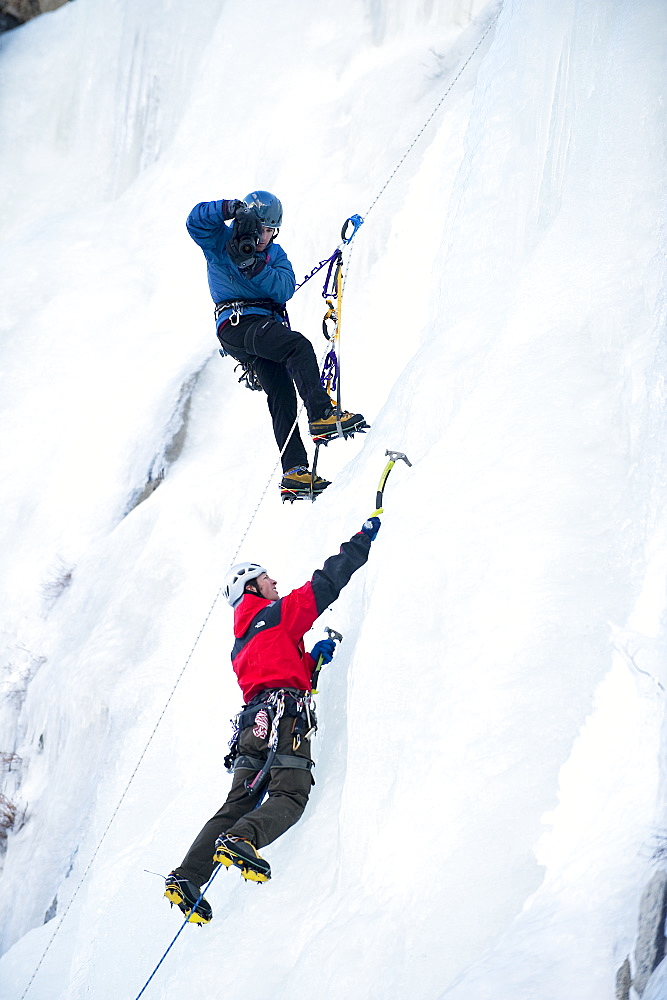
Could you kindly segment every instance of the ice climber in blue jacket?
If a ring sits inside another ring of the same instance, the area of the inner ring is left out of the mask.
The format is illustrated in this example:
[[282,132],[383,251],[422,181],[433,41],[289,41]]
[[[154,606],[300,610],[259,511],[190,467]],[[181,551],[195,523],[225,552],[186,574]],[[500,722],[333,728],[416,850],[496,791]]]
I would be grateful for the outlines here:
[[203,251],[207,262],[209,288],[214,301],[217,335],[224,351],[250,369],[266,393],[276,441],[281,453],[283,475],[281,486],[283,498],[292,499],[299,495],[322,492],[329,484],[324,478],[311,476],[307,455],[296,423],[297,409],[295,385],[307,411],[310,434],[316,442],[362,430],[367,426],[362,415],[345,411],[337,417],[329,395],[321,385],[318,365],[312,343],[299,332],[291,330],[285,319],[285,304],[295,292],[295,275],[287,255],[275,241],[282,218],[282,207],[278,198],[266,191],[253,191],[242,201],[235,199],[203,202],[194,207],[187,220],[187,231]]

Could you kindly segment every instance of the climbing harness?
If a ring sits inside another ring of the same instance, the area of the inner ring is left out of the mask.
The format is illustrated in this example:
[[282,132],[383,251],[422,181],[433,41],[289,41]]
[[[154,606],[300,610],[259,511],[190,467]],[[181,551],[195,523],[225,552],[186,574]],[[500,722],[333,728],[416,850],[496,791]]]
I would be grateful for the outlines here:
[[[329,348],[321,365],[320,383],[329,395],[336,415],[337,437],[354,436],[354,433],[364,433],[368,425],[357,428],[353,431],[344,431],[341,424],[340,366],[336,350],[340,335],[340,318],[344,282],[342,246],[350,244],[364,220],[360,215],[355,214],[346,219],[341,229],[341,242],[329,257],[320,261],[302,281],[295,286],[295,293],[322,269],[328,267],[322,293],[328,307],[322,322],[323,334],[328,343]],[[246,300],[226,300],[216,303],[214,313],[216,321],[224,311],[231,310],[228,322],[236,327],[246,307],[261,307],[272,310],[291,329],[288,313],[285,306],[270,299],[250,299]],[[315,490],[316,472],[320,445],[327,441],[316,441],[309,491],[301,493],[285,490],[282,495],[283,502],[309,497],[313,502],[318,494]],[[251,390],[264,391],[251,360],[237,363],[233,371],[242,370],[238,381]],[[281,457],[294,431],[303,408],[302,403],[281,451]],[[219,350],[221,357],[226,357],[229,353],[222,346]],[[330,331],[328,323],[334,324]]]
[[214,316],[216,323],[222,313],[228,310],[231,310],[229,321],[233,327],[237,325],[246,307],[259,307],[264,308],[280,316],[289,328],[289,319],[285,305],[265,298],[263,299],[227,300],[215,304]]
[[[320,672],[324,663],[324,659],[322,655],[320,655],[313,671],[311,683],[311,694],[318,694],[317,686]],[[325,629],[329,639],[333,639],[335,641],[342,642],[343,638],[342,634],[327,626]]]
[[[246,307],[260,307],[271,310],[274,314],[278,315],[286,326],[290,328],[289,317],[285,306],[270,299],[250,299],[246,300],[227,300],[216,303],[214,313],[216,323],[223,311],[232,310],[228,320],[231,326],[237,326]],[[238,361],[234,368],[235,374],[240,369],[241,373],[237,380],[250,390],[263,392],[264,389],[258,378],[251,360]],[[220,346],[219,351],[221,357],[231,356],[228,351]]]
[[412,464],[404,453],[396,451],[387,450],[385,454],[390,457],[381,475],[376,496],[376,509],[371,516],[375,516],[383,513],[383,494],[387,479],[396,461],[403,460],[411,468]]
[[[293,750],[297,751],[303,739],[310,738],[317,730],[317,721],[314,706],[311,700],[311,693],[288,689],[274,689],[261,692],[245,706],[233,721],[233,734],[229,744],[230,751],[224,759],[226,770],[233,772],[240,768],[255,771],[255,775],[245,780],[244,785],[249,792],[259,792],[267,782],[272,768],[292,767],[312,769],[314,762],[307,758],[278,753],[279,723],[284,716],[293,717]],[[239,752],[238,741],[241,733],[251,726],[255,727],[260,738],[268,735],[266,759]]]

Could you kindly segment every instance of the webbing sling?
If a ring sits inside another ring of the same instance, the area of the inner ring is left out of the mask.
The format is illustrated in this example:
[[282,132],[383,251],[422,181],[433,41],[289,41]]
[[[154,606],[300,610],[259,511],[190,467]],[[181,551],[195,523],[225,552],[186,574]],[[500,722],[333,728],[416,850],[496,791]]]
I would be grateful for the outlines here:
[[[304,757],[299,757],[289,754],[275,754],[271,763],[271,768],[293,768],[312,769],[314,766],[314,761]],[[241,754],[235,760],[233,766],[233,770],[242,769],[252,770],[256,772],[262,770],[266,761],[260,758],[252,756],[248,754]]]

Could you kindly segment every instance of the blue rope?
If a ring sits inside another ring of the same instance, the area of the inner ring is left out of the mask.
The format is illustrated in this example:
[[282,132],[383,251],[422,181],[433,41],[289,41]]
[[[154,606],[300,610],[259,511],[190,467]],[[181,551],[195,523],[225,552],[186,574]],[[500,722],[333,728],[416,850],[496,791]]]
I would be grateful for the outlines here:
[[[137,995],[135,1000],[139,1000],[154,977],[178,938],[189,921],[187,915],[180,928],[170,943],[141,990]],[[211,878],[207,884],[203,888],[191,911],[192,913],[197,906],[223,866],[219,863]]]
[[[24,1000],[43,962],[89,871],[130,787],[182,677],[189,664],[202,633],[216,605],[223,588],[218,591],[189,654],[135,768],[105,829],[94,853],[62,917],[44,950],[21,997]],[[373,209],[396,174],[468,65],[495,23],[502,11],[504,0],[499,0],[498,7],[477,44],[459,70],[446,91],[371,203],[366,211],[366,216]],[[295,292],[299,289],[324,267],[333,262],[340,251],[340,246],[350,244],[365,219],[356,214],[346,219],[341,232],[341,243],[330,257],[318,263],[312,270],[295,288]],[[237,548],[235,558],[242,545],[270,484],[270,479]],[[162,958],[160,964],[183,929],[181,928]],[[345,233],[350,223],[354,226],[352,233],[348,238]],[[136,999],[142,995],[149,981]],[[208,884],[215,879],[216,871]],[[346,275],[342,281],[344,287]],[[158,965],[151,978],[155,975]]]

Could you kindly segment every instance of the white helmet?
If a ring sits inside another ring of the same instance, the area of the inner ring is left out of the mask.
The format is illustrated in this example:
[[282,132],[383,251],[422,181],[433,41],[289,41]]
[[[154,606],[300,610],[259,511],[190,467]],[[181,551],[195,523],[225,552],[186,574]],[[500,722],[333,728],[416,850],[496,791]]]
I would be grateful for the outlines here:
[[253,562],[245,562],[234,566],[227,572],[223,590],[225,598],[233,609],[242,599],[246,583],[258,577],[263,573],[267,572],[265,568],[258,564]]

